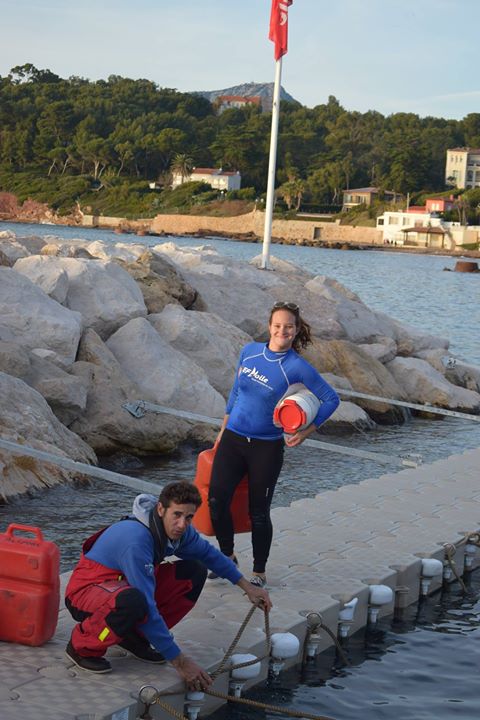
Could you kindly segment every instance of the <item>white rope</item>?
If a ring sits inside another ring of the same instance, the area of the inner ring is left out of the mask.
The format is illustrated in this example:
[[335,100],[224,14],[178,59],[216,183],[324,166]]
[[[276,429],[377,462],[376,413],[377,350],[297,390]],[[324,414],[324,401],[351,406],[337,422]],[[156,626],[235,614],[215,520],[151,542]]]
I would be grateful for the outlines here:
[[428,413],[449,416],[480,422],[480,415],[476,415],[450,410],[428,405],[418,404],[387,398],[360,393],[352,390],[336,389],[336,392],[340,395],[376,401],[398,406],[419,410]]
[[146,492],[158,495],[161,489],[161,486],[129,476],[121,474],[84,463],[75,461],[69,458],[36,449],[29,446],[0,439],[0,447],[15,455],[32,457],[42,462],[51,463],[65,469],[138,490],[142,492]]
[[204,422],[216,426],[221,427],[222,423],[222,419],[214,418],[207,416],[177,409],[173,409],[166,406],[161,405],[142,400],[123,404],[122,407],[135,417],[142,418],[146,412],[151,412],[157,414],[166,414],[175,416],[187,420]]
[[409,467],[417,467],[421,462],[421,456],[410,457],[395,456],[382,453],[366,451],[341,445],[314,440],[306,439],[302,444],[315,448],[369,460],[375,461],[381,464],[398,464]]
[[[306,439],[303,444],[315,448],[375,461],[381,464],[397,464],[409,467],[416,467],[421,463],[421,459],[417,455],[415,459],[406,457],[400,457],[374,452],[370,452],[341,445],[314,440]],[[222,420],[217,418],[213,418],[203,415],[175,409],[141,400],[134,403],[127,403],[122,406],[136,417],[141,418],[147,412],[171,415],[192,421],[203,422],[220,427],[222,424]]]
[[[51,463],[70,471],[76,472],[144,492],[158,494],[161,488],[159,485],[84,463],[74,461],[69,458],[43,451],[27,446],[0,439],[0,447],[15,455],[32,457],[43,462]],[[398,464],[409,467],[417,467],[421,460],[417,455],[414,459],[407,457],[400,457],[374,452],[370,452],[341,445],[315,440],[306,440],[302,444],[314,448],[374,461],[383,464]],[[221,427],[223,420],[203,415],[170,408],[142,400],[122,405],[134,416],[140,418],[147,412],[172,415],[187,420],[197,422],[204,422],[214,426]],[[411,403],[340,389],[336,389],[339,395],[361,398],[419,410],[430,413],[456,417],[480,422],[480,416],[448,410],[431,406]]]

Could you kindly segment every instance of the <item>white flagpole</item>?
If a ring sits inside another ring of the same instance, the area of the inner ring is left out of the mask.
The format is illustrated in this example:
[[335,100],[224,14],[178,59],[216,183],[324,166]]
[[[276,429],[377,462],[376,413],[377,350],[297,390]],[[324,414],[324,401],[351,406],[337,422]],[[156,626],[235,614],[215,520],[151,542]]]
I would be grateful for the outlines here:
[[274,197],[277,147],[278,137],[281,80],[282,66],[282,56],[276,61],[272,111],[271,133],[268,176],[265,217],[263,247],[262,254],[261,269],[269,269],[269,263]]

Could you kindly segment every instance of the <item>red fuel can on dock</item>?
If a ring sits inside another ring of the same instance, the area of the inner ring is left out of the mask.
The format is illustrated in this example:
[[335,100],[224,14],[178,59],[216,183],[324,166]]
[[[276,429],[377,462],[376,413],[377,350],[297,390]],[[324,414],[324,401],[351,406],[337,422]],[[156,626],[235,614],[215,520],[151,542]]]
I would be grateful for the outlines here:
[[[192,525],[201,533],[208,536],[214,536],[215,532],[211,520],[208,502],[209,487],[214,457],[215,457],[216,447],[214,447],[201,452],[198,456],[196,474],[193,484],[198,488],[202,499],[202,504],[195,514]],[[248,532],[252,529],[248,509],[248,478],[246,474],[237,487],[232,500],[231,506],[231,510],[234,528],[234,533]]]
[[[57,544],[45,540],[39,528],[24,525],[10,524],[5,533],[0,533],[0,640],[34,646],[42,645],[54,636],[58,618],[60,588],[59,569],[60,552]],[[16,534],[18,531],[31,534],[29,536]]]

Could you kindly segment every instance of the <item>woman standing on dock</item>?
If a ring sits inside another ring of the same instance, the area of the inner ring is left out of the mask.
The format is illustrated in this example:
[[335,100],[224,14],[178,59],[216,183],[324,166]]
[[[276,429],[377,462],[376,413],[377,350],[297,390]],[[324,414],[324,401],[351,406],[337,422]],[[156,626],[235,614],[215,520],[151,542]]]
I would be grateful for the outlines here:
[[[221,551],[236,562],[234,551],[234,533],[230,506],[234,492],[244,475],[248,473],[249,511],[252,528],[253,569],[252,583],[263,588],[266,584],[266,565],[270,550],[273,532],[270,514],[270,508],[277,480],[283,464],[284,446],[294,447],[299,445],[332,415],[339,403],[339,398],[333,389],[307,361],[300,357],[299,352],[311,342],[310,327],[301,317],[298,305],[287,302],[277,302],[269,313],[269,343],[252,342],[246,345],[241,353],[234,384],[227,402],[224,420],[216,442],[217,448],[212,470],[209,494],[209,505],[212,522]],[[282,429],[273,424],[274,408],[291,384],[301,383],[319,399],[320,407],[312,423],[306,428],[284,438]]]

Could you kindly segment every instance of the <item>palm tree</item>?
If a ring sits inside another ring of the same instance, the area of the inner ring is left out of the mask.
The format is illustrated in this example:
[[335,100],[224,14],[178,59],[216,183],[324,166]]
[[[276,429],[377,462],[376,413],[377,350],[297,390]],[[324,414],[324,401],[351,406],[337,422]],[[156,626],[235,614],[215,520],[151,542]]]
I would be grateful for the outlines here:
[[191,157],[184,153],[177,153],[174,157],[172,162],[171,167],[172,172],[180,175],[181,177],[182,184],[189,178],[191,173],[193,169],[193,161]]
[[305,184],[303,180],[299,178],[291,179],[279,187],[277,191],[278,195],[283,198],[287,205],[287,209],[290,210],[295,206],[295,211],[299,209],[305,189]]

